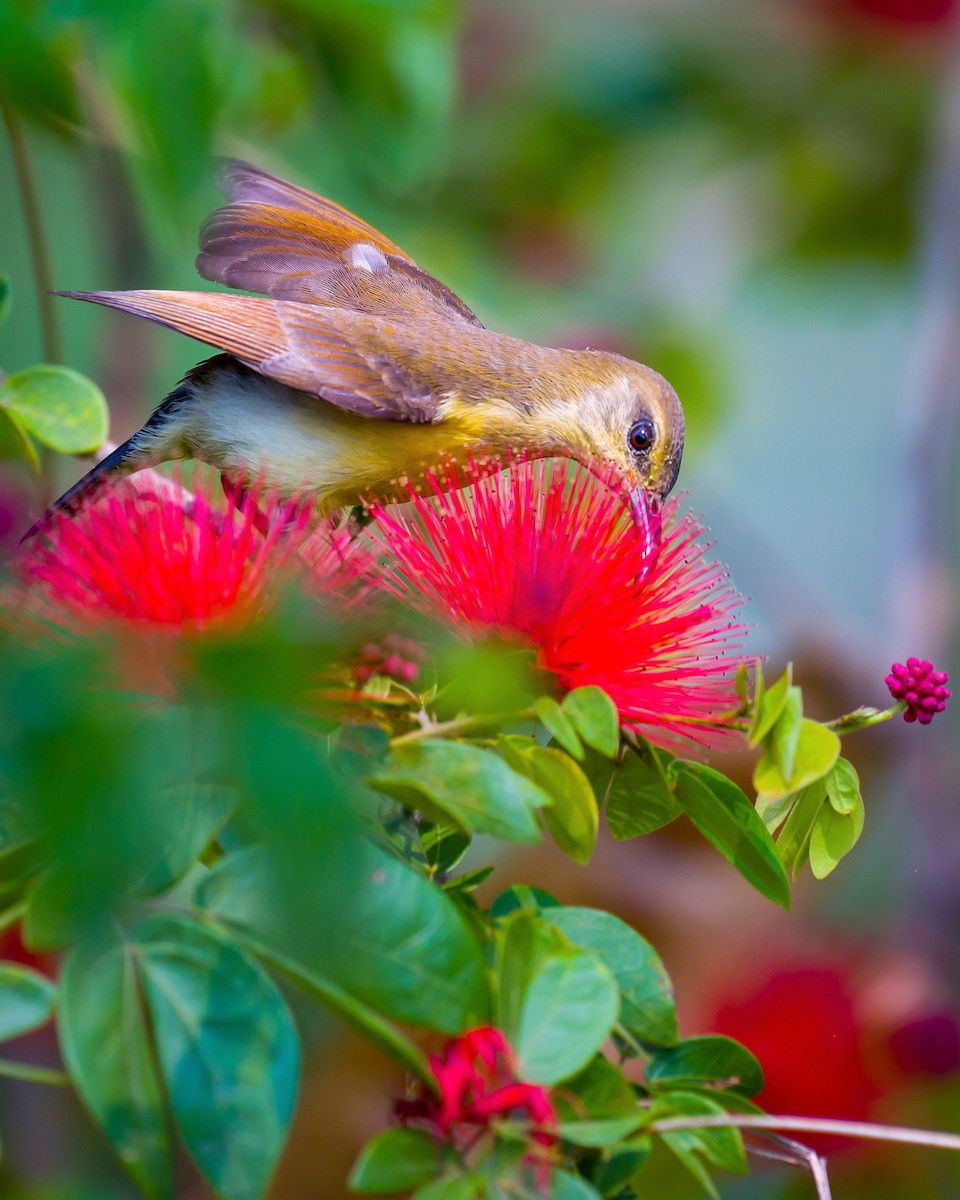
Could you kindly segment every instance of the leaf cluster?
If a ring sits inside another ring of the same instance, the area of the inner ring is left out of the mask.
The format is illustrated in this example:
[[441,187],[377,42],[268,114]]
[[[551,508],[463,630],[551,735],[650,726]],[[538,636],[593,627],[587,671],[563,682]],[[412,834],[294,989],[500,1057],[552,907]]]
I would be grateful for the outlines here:
[[[756,886],[785,902],[785,881],[767,832],[742,793],[717,773],[620,734],[615,707],[599,688],[581,688],[560,698],[499,689],[500,715],[462,713],[439,723],[418,706],[444,708],[442,679],[418,697],[374,681],[338,719],[310,709],[307,682],[335,671],[347,630],[301,620],[285,608],[275,621],[237,639],[188,645],[189,678],[177,700],[150,700],[107,685],[103,647],[52,642],[43,648],[0,642],[0,700],[18,717],[0,732],[0,922],[20,922],[28,948],[64,954],[57,983],[8,963],[0,966],[0,1032],[13,1037],[55,1015],[64,1066],[88,1110],[144,1193],[159,1200],[174,1194],[178,1143],[223,1200],[252,1200],[263,1193],[284,1143],[296,1102],[302,1045],[292,1011],[312,1002],[347,1023],[428,1088],[435,1086],[421,1042],[494,1023],[514,1046],[522,1079],[551,1088],[562,1109],[554,1187],[559,1195],[619,1195],[646,1160],[658,1118],[741,1106],[763,1081],[747,1052],[720,1038],[679,1041],[672,986],[659,957],[641,935],[607,912],[567,907],[533,889],[513,888],[485,905],[479,891],[494,869],[482,861],[484,839],[530,845],[548,833],[576,864],[590,860],[603,805],[617,837],[636,836],[685,812]],[[455,1194],[526,1195],[532,1185],[521,1119],[509,1116],[467,1161],[413,1130],[391,1131],[362,1155],[353,1183],[363,1190],[429,1185]],[[709,1188],[709,1169],[742,1167],[738,1136],[725,1129],[686,1140],[674,1131],[662,1140]]]
[[750,742],[762,751],[754,771],[758,811],[772,835],[778,831],[777,851],[783,866],[794,878],[808,861],[815,878],[824,879],[855,846],[864,824],[864,808],[858,775],[852,764],[840,754],[841,740],[831,727],[804,717],[801,689],[792,684],[791,668],[767,689],[758,663]]

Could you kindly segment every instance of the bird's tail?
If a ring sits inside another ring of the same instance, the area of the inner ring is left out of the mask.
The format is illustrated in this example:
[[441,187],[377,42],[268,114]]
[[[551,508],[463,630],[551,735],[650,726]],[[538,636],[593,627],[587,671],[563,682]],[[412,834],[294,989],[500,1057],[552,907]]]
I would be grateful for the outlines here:
[[170,457],[168,439],[165,433],[175,412],[194,395],[190,382],[186,380],[167,396],[140,430],[105,457],[49,507],[20,539],[21,545],[48,527],[55,515],[60,512],[75,513],[86,501],[90,500],[108,479],[119,478],[158,464]]

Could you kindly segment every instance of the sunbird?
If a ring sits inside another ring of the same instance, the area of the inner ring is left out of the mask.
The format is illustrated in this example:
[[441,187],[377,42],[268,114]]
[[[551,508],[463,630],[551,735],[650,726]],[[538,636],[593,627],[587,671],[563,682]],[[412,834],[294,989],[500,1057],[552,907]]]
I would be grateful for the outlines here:
[[656,527],[661,501],[677,480],[684,439],[684,413],[675,391],[657,371],[610,352],[548,348],[488,330],[461,299],[379,232],[339,205],[244,162],[226,159],[219,178],[227,201],[202,225],[197,270],[204,279],[260,295],[150,290],[56,293],[122,310],[188,335],[221,351],[189,371],[140,429],[55,502],[52,508],[73,511],[107,479],[172,460],[195,458],[215,466],[233,488],[261,480],[285,496],[310,492],[325,515],[369,497],[400,499],[437,464],[525,454],[576,459],[620,481],[646,534]]

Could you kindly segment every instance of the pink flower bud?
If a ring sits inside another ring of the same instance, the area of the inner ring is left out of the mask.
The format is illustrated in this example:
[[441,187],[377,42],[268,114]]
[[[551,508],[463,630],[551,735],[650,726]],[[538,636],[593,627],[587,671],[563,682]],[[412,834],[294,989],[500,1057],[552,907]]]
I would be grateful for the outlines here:
[[904,703],[903,718],[908,723],[930,724],[934,716],[944,710],[951,693],[945,685],[948,681],[948,673],[934,670],[932,662],[912,657],[905,663],[894,664],[885,682],[893,698]]

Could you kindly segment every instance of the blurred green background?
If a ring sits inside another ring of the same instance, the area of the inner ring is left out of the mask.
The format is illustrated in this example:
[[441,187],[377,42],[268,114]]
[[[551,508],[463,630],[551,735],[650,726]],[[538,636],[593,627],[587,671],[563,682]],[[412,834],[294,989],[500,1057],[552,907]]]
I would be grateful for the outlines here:
[[[207,287],[193,272],[197,226],[216,203],[211,156],[233,153],[330,196],[378,226],[463,297],[487,325],[551,344],[614,349],[651,364],[674,382],[688,411],[688,443],[681,485],[707,520],[749,606],[753,649],[778,663],[791,657],[817,716],[884,700],[889,662],[918,653],[949,669],[956,659],[958,543],[957,417],[960,404],[960,22],[950,0],[246,0],[1,0],[0,85],[8,118],[34,169],[57,288]],[[772,1084],[766,1107],[960,1127],[960,840],[956,742],[949,714],[929,729],[893,727],[850,744],[868,797],[868,827],[855,856],[825,883],[802,882],[794,914],[770,913],[728,867],[667,831],[632,847],[603,846],[591,869],[575,875],[546,851],[498,870],[553,889],[566,900],[607,904],[651,936],[676,978],[686,1034],[723,1026],[759,1053]],[[382,1125],[396,1080],[357,1043],[320,1039],[297,1130],[276,1194],[334,1197],[359,1141]],[[110,312],[60,300],[64,362],[94,377],[109,397],[115,441],[127,436],[205,350],[188,340]],[[81,1117],[59,1097],[13,1085],[1,1092],[8,1138],[0,1193],[33,1198],[126,1194]],[[0,139],[0,271],[10,277],[14,306],[0,333],[0,368],[7,373],[45,358],[21,197],[8,136]],[[839,1147],[833,1172],[840,1197],[956,1196],[959,1165],[935,1154]],[[8,553],[39,507],[39,493],[23,468],[0,465],[0,547]],[[732,1198],[810,1195],[810,1182],[770,1168],[725,1189]],[[650,1195],[682,1196],[681,1184],[650,1177]],[[84,467],[64,461],[56,483],[65,487]]]

